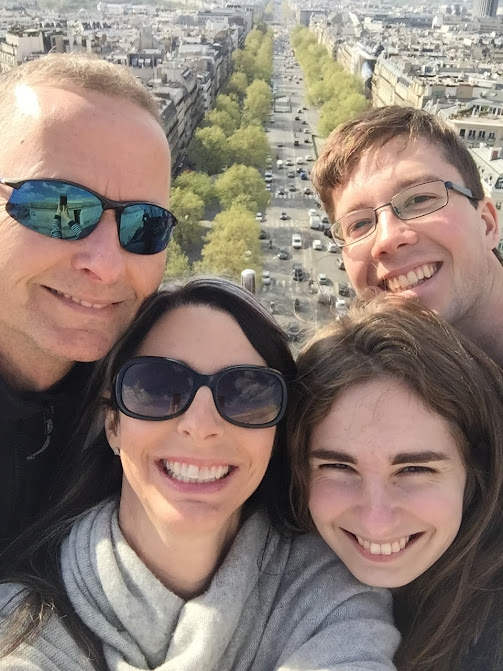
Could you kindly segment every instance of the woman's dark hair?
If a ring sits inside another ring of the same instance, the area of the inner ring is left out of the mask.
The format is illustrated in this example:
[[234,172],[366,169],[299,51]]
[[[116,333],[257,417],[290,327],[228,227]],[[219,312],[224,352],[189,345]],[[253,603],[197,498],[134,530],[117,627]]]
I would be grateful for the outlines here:
[[[120,461],[113,454],[104,437],[104,417],[108,408],[119,412],[111,394],[114,380],[121,366],[136,353],[147,334],[164,315],[177,308],[187,306],[206,306],[232,315],[251,344],[269,366],[281,372],[289,384],[295,376],[296,368],[284,333],[268,312],[250,292],[229,281],[217,278],[195,278],[182,285],[159,292],[146,299],[128,330],[96,368],[86,392],[82,419],[78,428],[74,451],[77,456],[66,468],[73,478],[63,499],[49,512],[6,548],[0,556],[0,574],[2,582],[15,582],[26,587],[26,595],[8,619],[6,631],[0,631],[0,658],[15,650],[22,642],[34,638],[53,612],[57,613],[72,636],[99,671],[106,671],[100,643],[75,614],[66,593],[59,562],[61,544],[76,519],[91,507],[110,496],[119,496],[122,479]],[[272,456],[265,475],[257,490],[246,503],[248,510],[261,506],[267,509],[272,523],[280,532],[291,528],[289,497],[290,484],[284,420],[277,426]]]
[[[305,348],[298,359],[298,380],[294,383],[289,402],[288,435],[292,474],[292,499],[299,527],[313,528],[309,512],[309,444],[313,429],[328,415],[337,399],[349,388],[376,379],[394,379],[409,387],[429,409],[443,417],[449,424],[462,456],[467,476],[463,517],[457,537],[441,558],[422,575],[396,593],[397,616],[404,638],[396,660],[399,671],[458,671],[468,647],[481,634],[490,613],[500,624],[496,647],[502,648],[503,526],[503,383],[501,370],[479,349],[431,311],[410,299],[383,296],[356,308]],[[501,669],[500,663],[490,668]]]

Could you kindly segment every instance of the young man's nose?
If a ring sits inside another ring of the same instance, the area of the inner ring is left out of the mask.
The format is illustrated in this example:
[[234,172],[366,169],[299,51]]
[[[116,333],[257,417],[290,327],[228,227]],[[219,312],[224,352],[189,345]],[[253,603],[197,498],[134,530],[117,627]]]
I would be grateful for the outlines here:
[[372,256],[377,259],[383,254],[393,254],[398,248],[408,244],[416,244],[418,235],[415,230],[413,221],[405,221],[399,218],[393,211],[390,205],[377,211],[377,227],[372,239]]

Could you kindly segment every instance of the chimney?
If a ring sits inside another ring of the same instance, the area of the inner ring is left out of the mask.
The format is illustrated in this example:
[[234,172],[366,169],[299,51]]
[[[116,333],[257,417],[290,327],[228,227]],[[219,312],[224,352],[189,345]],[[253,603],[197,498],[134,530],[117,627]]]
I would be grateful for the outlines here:
[[490,159],[491,161],[496,160],[500,158],[501,150],[501,148],[492,148],[491,150]]

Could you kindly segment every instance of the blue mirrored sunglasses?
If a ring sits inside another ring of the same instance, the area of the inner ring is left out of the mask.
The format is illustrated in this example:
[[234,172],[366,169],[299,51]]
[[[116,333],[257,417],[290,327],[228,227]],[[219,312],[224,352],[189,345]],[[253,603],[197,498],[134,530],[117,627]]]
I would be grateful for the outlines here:
[[6,211],[15,220],[26,228],[46,236],[66,240],[80,240],[90,235],[96,228],[102,215],[105,210],[114,210],[117,224],[119,241],[122,248],[131,253],[143,255],[157,254],[167,247],[177,221],[173,214],[161,206],[146,202],[129,201],[125,202],[113,201],[81,185],[67,181],[55,179],[41,179],[17,180],[2,178],[0,182],[13,189],[6,204]]

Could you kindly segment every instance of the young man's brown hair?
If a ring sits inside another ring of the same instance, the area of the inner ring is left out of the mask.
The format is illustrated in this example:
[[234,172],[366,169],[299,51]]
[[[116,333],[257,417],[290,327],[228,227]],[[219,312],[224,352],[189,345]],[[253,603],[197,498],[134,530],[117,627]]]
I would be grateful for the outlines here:
[[331,133],[311,173],[311,180],[332,223],[335,219],[335,205],[333,195],[333,189],[346,183],[366,152],[380,148],[396,137],[403,137],[406,144],[419,138],[424,139],[441,149],[447,161],[457,169],[463,178],[464,185],[472,191],[474,197],[473,206],[477,206],[476,200],[484,199],[483,188],[477,166],[468,149],[460,138],[443,122],[437,117],[427,112],[409,107],[388,106],[373,109],[340,126]]

